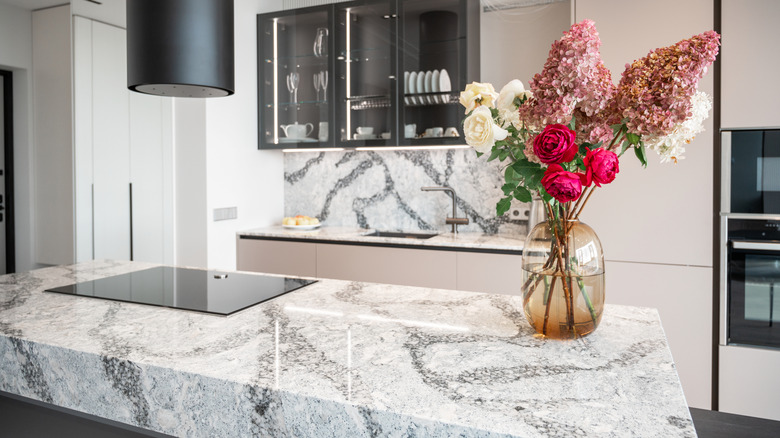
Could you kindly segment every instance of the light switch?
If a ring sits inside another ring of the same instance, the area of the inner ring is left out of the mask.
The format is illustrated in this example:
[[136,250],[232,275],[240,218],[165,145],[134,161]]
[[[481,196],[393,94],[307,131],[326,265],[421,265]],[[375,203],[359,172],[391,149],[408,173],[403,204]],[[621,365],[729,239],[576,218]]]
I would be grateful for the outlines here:
[[224,208],[217,208],[213,210],[213,221],[217,221],[235,219],[237,218],[237,207],[228,207]]

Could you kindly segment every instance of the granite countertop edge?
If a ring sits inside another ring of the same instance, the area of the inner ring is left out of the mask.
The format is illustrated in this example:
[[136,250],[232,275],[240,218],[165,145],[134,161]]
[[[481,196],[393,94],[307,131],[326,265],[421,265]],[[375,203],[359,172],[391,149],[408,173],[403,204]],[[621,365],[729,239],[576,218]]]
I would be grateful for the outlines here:
[[[348,227],[331,227],[324,224],[321,228],[310,230],[299,230],[286,228],[282,226],[272,226],[249,229],[237,232],[237,238],[268,238],[276,240],[285,240],[340,243],[345,244],[352,243],[381,246],[385,245],[414,247],[419,248],[447,248],[469,250],[522,253],[526,235],[494,234],[471,232],[454,233],[450,232],[441,232],[430,238],[424,239],[370,236],[377,230],[371,229]],[[413,233],[438,233],[435,231],[416,231]]]

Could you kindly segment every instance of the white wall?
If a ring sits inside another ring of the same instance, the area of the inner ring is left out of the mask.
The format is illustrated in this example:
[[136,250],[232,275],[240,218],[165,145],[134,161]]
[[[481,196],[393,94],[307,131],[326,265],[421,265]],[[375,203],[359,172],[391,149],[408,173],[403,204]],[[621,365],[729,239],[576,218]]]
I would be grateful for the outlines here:
[[174,98],[174,161],[175,165],[174,188],[175,197],[174,224],[175,235],[174,240],[174,263],[181,266],[206,267],[207,261],[206,190],[207,186],[205,125],[206,121],[205,100],[199,99]]
[[544,5],[523,7],[485,12],[480,7],[480,36],[481,82],[490,82],[499,91],[503,85],[514,79],[520,79],[527,89],[533,75],[540,72],[548,56],[551,44],[561,36],[571,26],[571,1],[562,1]]
[[33,259],[32,172],[32,149],[31,145],[32,129],[32,108],[30,103],[32,99],[31,77],[32,63],[32,23],[30,11],[10,6],[0,4],[0,68],[12,71],[13,75],[14,140],[15,204],[16,249],[16,268],[18,272],[27,271],[38,267]]
[[[619,177],[613,183],[594,193],[581,218],[594,228],[601,238],[607,260],[608,301],[658,307],[689,405],[709,409],[711,405],[712,281],[713,119],[711,115],[705,124],[705,131],[686,147],[685,159],[676,164],[659,164],[657,156],[650,151],[648,168],[643,170],[634,157],[627,155],[621,160]],[[713,2],[709,0],[655,0],[623,0],[618,8],[613,0],[577,0],[575,6],[576,22],[588,18],[594,20],[602,41],[601,53],[606,66],[611,70],[614,82],[618,82],[626,64],[647,54],[651,49],[671,45],[680,40],[713,28]],[[699,89],[713,95],[713,78],[711,72],[699,83]]]
[[[278,223],[283,216],[283,159],[281,151],[261,151],[257,149],[257,113],[256,14],[282,9],[282,0],[235,0],[235,94],[225,98],[210,99],[206,101],[207,178],[208,268],[236,269],[236,244],[235,233],[241,230]],[[238,219],[214,222],[212,218],[213,208],[237,207]]]
[[[257,149],[256,14],[282,9],[282,0],[235,0],[235,94],[228,97],[209,99],[175,99],[176,227],[176,264],[180,265],[218,269],[236,269],[236,231],[278,223],[283,215],[283,161],[281,151],[261,151]],[[213,208],[237,207],[238,219],[213,222]]]

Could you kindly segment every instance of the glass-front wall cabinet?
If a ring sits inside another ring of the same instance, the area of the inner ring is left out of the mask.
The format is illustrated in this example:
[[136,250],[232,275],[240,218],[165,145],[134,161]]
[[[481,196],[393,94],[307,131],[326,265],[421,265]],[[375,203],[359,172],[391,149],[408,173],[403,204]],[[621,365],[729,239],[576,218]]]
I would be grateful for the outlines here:
[[479,79],[479,2],[471,0],[358,0],[262,15],[258,16],[259,140],[261,149],[288,148],[385,146],[401,145],[412,146],[464,144],[461,122],[464,116],[457,97],[468,82]]
[[260,148],[287,148],[324,146],[330,144],[333,100],[333,88],[331,52],[331,37],[332,9],[326,6],[287,11],[258,16],[259,130]]
[[[402,0],[400,4],[402,30],[399,35],[401,59],[400,66],[403,96],[401,100],[400,123],[402,127],[403,145],[415,145],[463,143],[461,122],[464,115],[458,101],[459,92],[466,86],[468,49],[467,42],[467,0]],[[473,62],[479,64],[478,56]]]
[[337,54],[336,58],[337,98],[338,141],[340,146],[376,146],[396,143],[396,84],[395,75],[396,65],[395,42],[397,15],[394,9],[394,3],[385,0],[342,3],[336,5]]

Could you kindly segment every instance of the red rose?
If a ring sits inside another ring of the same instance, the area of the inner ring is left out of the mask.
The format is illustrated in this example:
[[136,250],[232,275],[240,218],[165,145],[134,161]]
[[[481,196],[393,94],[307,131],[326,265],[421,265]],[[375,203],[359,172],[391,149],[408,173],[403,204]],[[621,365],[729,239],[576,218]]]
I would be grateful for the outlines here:
[[616,175],[619,171],[619,160],[617,156],[614,152],[602,148],[598,148],[591,151],[589,148],[583,161],[586,168],[586,178],[585,185],[589,186],[592,180],[596,186],[601,187],[601,184],[606,184],[610,183],[615,179]]
[[578,147],[575,143],[576,133],[566,126],[559,124],[552,124],[546,126],[543,131],[534,138],[533,143],[534,152],[541,162],[548,164],[557,164],[571,161],[576,155],[578,151]]
[[552,164],[547,169],[541,181],[544,188],[550,195],[560,202],[568,202],[578,199],[582,191],[583,180],[585,175],[565,171],[559,164]]

